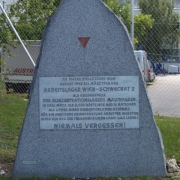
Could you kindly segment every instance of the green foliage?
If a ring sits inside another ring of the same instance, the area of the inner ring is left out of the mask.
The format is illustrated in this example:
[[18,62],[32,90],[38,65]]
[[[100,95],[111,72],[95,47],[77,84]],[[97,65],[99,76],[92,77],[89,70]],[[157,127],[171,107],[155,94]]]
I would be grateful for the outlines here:
[[[128,10],[129,13],[129,8],[126,3],[119,4],[118,0],[107,0],[105,1],[104,1],[109,8],[119,17],[121,16],[121,11],[125,9]],[[125,12],[124,10],[123,14]],[[128,14],[127,12],[126,16]]]
[[14,38],[15,37],[13,32],[10,27],[4,15],[5,14],[0,14],[0,47],[5,50],[7,49],[7,44],[11,44],[11,43]]
[[2,73],[2,67],[4,64],[4,62],[1,58],[0,56],[0,77]]
[[12,162],[14,159],[17,146],[18,137],[19,135],[22,124],[25,114],[25,112],[27,104],[27,100],[25,96],[15,95],[16,94],[9,95],[5,94],[5,88],[4,84],[0,81],[0,162]]
[[180,118],[175,118],[159,116],[155,116],[156,122],[161,132],[165,149],[165,153],[167,158],[175,158],[175,159],[180,161]]
[[121,19],[126,26],[129,31],[130,31],[130,4],[122,3],[120,5],[118,0],[104,0],[104,1],[109,8]]
[[[23,0],[18,0],[18,1],[10,6],[10,11],[8,15],[21,38],[21,39],[26,40],[41,40],[42,38],[43,31],[49,17],[50,16],[54,13],[57,8],[62,0],[29,0],[31,1]],[[8,51],[7,45],[11,45],[12,47],[16,47],[16,46],[13,42],[18,39],[17,38],[15,34],[12,30],[7,20],[4,15],[5,14],[0,14],[0,47],[4,47],[3,48],[4,51]]]
[[[173,9],[174,6],[171,0],[139,0],[139,4],[142,14],[136,14],[134,20],[135,24],[134,35],[134,43],[137,49],[140,45],[143,46],[148,53],[151,54],[154,60],[159,60],[163,56],[168,56],[173,59],[174,49],[178,48],[180,34],[180,30],[178,26],[179,18],[178,13],[174,12]],[[119,4],[117,0],[103,0],[108,6],[123,22],[126,26],[130,33],[130,4],[123,3]]]
[[[144,38],[146,34],[153,26],[154,21],[151,15],[145,14],[137,14],[134,19],[135,25],[134,41],[135,45],[138,45],[140,40]],[[130,33],[130,24],[131,19],[130,10],[130,3],[126,4],[127,3],[123,3],[119,4],[118,0],[104,0],[104,1],[111,10],[121,19],[127,28]]]
[[15,25],[16,30],[21,34],[21,38],[24,40],[38,40],[42,39],[42,36],[43,30],[46,24],[48,19],[57,8],[57,7],[61,1],[62,0],[38,0],[40,1],[34,0],[29,1],[23,0],[18,0],[15,4],[11,5],[9,15],[13,21]]
[[145,37],[140,40],[139,44],[143,45],[148,53],[151,53],[152,57],[158,61],[161,56],[166,55],[173,56],[173,49],[177,48],[179,43],[180,31],[178,25],[179,20],[179,16],[178,13],[174,12],[173,9],[174,5],[171,0],[139,0],[139,5],[141,9],[142,14],[151,14],[152,18],[154,19],[154,23],[152,29],[149,30]]
[[152,15],[146,15],[148,14],[142,15],[144,14],[138,14],[140,15],[135,15],[135,23],[134,30],[135,28],[134,32],[134,36],[136,41],[135,45],[136,43],[136,47],[139,43],[139,41],[145,37],[148,31],[148,30],[152,29],[154,21],[152,17]]

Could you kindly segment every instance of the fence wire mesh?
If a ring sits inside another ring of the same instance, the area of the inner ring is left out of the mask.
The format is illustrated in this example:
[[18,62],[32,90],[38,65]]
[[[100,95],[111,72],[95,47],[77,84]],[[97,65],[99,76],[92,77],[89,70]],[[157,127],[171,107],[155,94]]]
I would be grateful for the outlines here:
[[[143,51],[147,52],[148,65],[148,69],[146,73],[149,78],[145,81],[153,81],[151,82],[147,82],[147,89],[152,105],[154,113],[167,116],[173,116],[180,117],[180,98],[179,94],[180,82],[180,51],[179,47],[180,28],[179,24],[180,20],[180,0],[134,0],[135,5],[134,6],[134,46],[136,51]],[[59,6],[62,0],[8,0],[6,2],[0,1],[17,31],[19,35],[22,39],[35,63],[39,53],[43,31],[48,19],[56,10]],[[0,46],[1,54],[0,58],[1,76],[1,80],[5,85],[7,93],[28,93],[30,88],[34,69],[33,65],[22,47],[4,15],[0,9]],[[131,27],[130,1],[126,0],[103,0],[107,5],[118,17],[126,26],[129,32]],[[156,75],[154,80],[154,74]],[[142,71],[144,70],[142,66]]]

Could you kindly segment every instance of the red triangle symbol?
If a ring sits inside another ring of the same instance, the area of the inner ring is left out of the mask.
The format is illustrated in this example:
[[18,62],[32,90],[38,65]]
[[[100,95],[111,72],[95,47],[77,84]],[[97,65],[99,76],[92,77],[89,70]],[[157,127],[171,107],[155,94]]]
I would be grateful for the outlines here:
[[78,39],[81,44],[83,47],[84,48],[85,48],[90,38],[91,37],[79,37]]

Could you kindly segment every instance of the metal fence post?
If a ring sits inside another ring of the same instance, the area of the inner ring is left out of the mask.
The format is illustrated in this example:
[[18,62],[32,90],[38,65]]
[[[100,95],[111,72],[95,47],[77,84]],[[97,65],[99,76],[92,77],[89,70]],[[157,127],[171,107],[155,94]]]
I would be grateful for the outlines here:
[[131,0],[131,38],[133,46],[134,46],[134,0]]

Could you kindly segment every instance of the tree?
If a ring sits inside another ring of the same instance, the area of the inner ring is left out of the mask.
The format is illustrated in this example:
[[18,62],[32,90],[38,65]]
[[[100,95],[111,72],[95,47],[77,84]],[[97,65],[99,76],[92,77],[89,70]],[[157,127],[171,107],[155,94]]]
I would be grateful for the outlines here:
[[[39,40],[42,38],[43,30],[47,22],[47,20],[51,15],[57,8],[62,0],[18,0],[16,3],[10,6],[10,11],[9,16],[13,22],[14,25],[21,38],[24,40]],[[143,38],[146,34],[146,32],[152,28],[153,20],[151,16],[152,15],[144,15],[140,14],[142,15],[135,15],[135,44],[138,45],[140,39],[144,39]],[[104,1],[115,13],[124,23],[129,31],[130,31],[130,4],[123,3],[119,4],[117,0],[104,0]],[[3,44],[12,44],[10,43],[14,41],[13,40],[17,39],[15,35],[12,31],[5,19],[3,15],[1,13],[0,18],[0,23],[2,24],[1,28],[2,30],[0,33],[0,46]]]
[[[23,40],[41,40],[43,32],[43,30],[46,24],[49,17],[57,8],[62,0],[18,0],[18,1],[10,6],[10,11],[8,14],[13,24],[20,36]],[[4,14],[0,14],[0,47],[4,46],[3,47],[3,49],[8,50],[7,48],[7,44],[13,46],[14,46],[14,42],[13,41],[17,39],[16,37],[5,17]]]
[[164,56],[168,56],[171,58],[173,57],[174,49],[178,48],[180,33],[179,25],[178,24],[179,20],[179,16],[178,13],[174,12],[173,9],[174,5],[171,0],[139,0],[139,5],[141,9],[141,13],[144,14],[151,14],[153,19],[154,19],[154,23],[152,29],[149,29],[145,37],[141,39],[140,40],[139,44],[143,45],[146,51],[151,54],[152,58],[157,61],[158,61]]
[[[136,46],[137,47],[139,43],[139,40],[144,38],[146,34],[152,27],[154,21],[151,15],[147,14],[136,14],[134,18],[135,26],[134,39],[134,43]],[[122,20],[129,32],[130,32],[130,23],[131,19],[130,10],[130,1],[127,5],[127,3],[123,3],[119,4],[118,0],[104,0],[104,1],[111,10]]]
[[12,31],[7,21],[6,20],[6,19],[3,14],[0,14],[0,48],[8,50],[7,49],[7,45],[10,44],[12,44],[10,43],[14,40],[14,36]]
[[11,5],[9,15],[13,21],[14,18],[14,22],[16,30],[21,34],[21,38],[25,40],[38,40],[42,38],[42,36],[43,30],[46,24],[49,17],[57,8],[57,7],[61,1],[62,0],[18,0],[15,4]]

